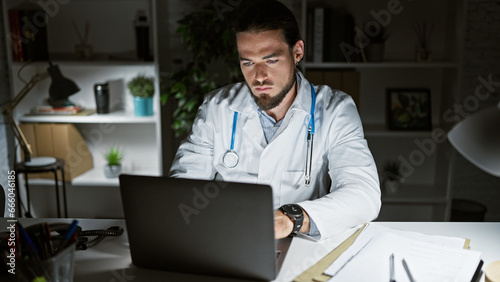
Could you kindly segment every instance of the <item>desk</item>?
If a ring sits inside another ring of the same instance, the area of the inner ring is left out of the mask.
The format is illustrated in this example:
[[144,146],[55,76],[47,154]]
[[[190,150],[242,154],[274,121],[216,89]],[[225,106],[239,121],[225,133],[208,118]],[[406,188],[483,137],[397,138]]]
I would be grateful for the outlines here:
[[[123,281],[217,281],[225,282],[242,280],[227,279],[158,271],[145,270],[134,267],[131,263],[127,236],[125,234],[118,238],[108,237],[95,247],[84,251],[77,251],[75,257],[75,282],[84,281],[100,282]],[[375,222],[378,224],[393,228],[438,235],[461,237],[471,239],[470,248],[481,252],[484,262],[483,269],[492,262],[500,260],[500,245],[497,240],[500,236],[500,222],[467,223],[451,222]],[[315,242],[305,238],[298,237],[294,238],[288,254],[285,259],[283,267],[276,281],[290,281],[319,260],[352,234],[356,230],[352,229],[341,234],[319,242]],[[80,219],[79,224],[84,230],[95,229],[104,229],[112,225],[118,225],[125,228],[125,220],[89,219]],[[70,222],[72,219],[55,219],[23,218],[18,221],[27,226],[41,222]],[[7,219],[0,219],[0,231],[6,231]],[[480,280],[484,282],[484,273]]]

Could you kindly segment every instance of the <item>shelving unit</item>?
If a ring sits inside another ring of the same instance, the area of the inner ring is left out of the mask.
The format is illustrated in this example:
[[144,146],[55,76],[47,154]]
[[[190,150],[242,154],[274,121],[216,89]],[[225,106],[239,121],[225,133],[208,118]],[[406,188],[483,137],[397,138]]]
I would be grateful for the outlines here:
[[[450,150],[448,142],[436,142],[431,138],[440,130],[447,131],[448,125],[443,113],[451,107],[454,100],[458,95],[459,80],[461,69],[460,56],[463,44],[464,22],[465,1],[453,1],[449,0],[409,2],[398,2],[397,13],[389,12],[388,2],[383,0],[371,1],[365,0],[347,1],[339,0],[334,2],[306,0],[300,0],[300,6],[294,10],[299,17],[303,38],[308,38],[307,16],[309,7],[328,7],[334,9],[344,9],[353,15],[357,27],[363,29],[370,21],[380,25],[384,24],[389,36],[385,43],[384,61],[380,62],[301,62],[302,70],[307,78],[308,70],[322,71],[331,70],[350,70],[359,72],[360,81],[358,110],[363,124],[366,139],[374,157],[382,180],[384,164],[391,159],[403,160],[406,169],[411,171],[396,193],[388,194],[382,186],[382,209],[378,220],[405,220],[436,221],[449,220],[451,205],[451,188],[448,180]],[[431,95],[431,103],[432,131],[400,131],[388,130],[387,121],[386,88],[429,88]],[[435,23],[431,41],[433,50],[431,62],[416,62],[415,57],[417,39],[412,28],[412,24],[425,21]],[[421,148],[422,143],[428,144],[428,148]]]
[[86,116],[82,116],[72,115],[68,116],[62,115],[49,115],[45,116],[39,115],[26,115],[19,118],[20,122],[36,122],[59,123],[102,123],[125,124],[133,124],[137,123],[144,124],[154,124],[158,121],[156,116],[147,116],[141,117],[135,116],[128,112],[122,111],[116,111],[108,114],[93,114]]
[[[122,164],[124,173],[152,175],[161,175],[163,164],[162,160],[161,119],[159,95],[159,74],[156,25],[155,0],[105,1],[83,0],[55,2],[48,13],[47,32],[49,56],[52,64],[59,66],[63,75],[75,81],[81,90],[68,98],[71,102],[85,109],[96,109],[93,84],[108,82],[110,89],[110,100],[111,112],[107,114],[93,114],[86,116],[45,116],[27,115],[33,107],[46,104],[50,79],[46,79],[37,84],[16,109],[14,115],[17,121],[35,123],[69,123],[75,125],[86,142],[93,157],[93,168],[68,182],[68,198],[71,203],[72,195],[80,198],[83,189],[87,191],[95,191],[89,200],[98,206],[98,199],[102,189],[118,188],[118,179],[107,179],[103,172],[105,150],[112,146],[117,146],[123,149],[125,157]],[[133,98],[128,91],[126,83],[138,74],[143,74],[155,77],[154,116],[136,117],[133,112]],[[8,62],[13,98],[24,86],[23,80],[27,80],[36,73],[42,73],[50,65],[45,61],[39,61],[28,64],[11,60]],[[150,23],[150,51],[153,61],[143,61],[136,59],[136,49],[134,19],[138,10],[144,10]],[[72,22],[79,27],[81,33],[87,20],[90,25],[88,44],[93,47],[93,55],[89,60],[78,59],[74,46],[80,43]],[[20,4],[19,0],[7,0],[2,2],[4,12],[5,34],[10,34],[8,10]],[[30,186],[35,185],[47,186],[47,180],[30,180]],[[8,57],[13,59],[10,41],[7,40]],[[75,202],[68,204],[70,216],[74,216],[72,204],[79,205]],[[113,196],[120,206],[119,193]],[[76,214],[86,216],[84,211],[77,210]],[[117,216],[114,210],[109,216]],[[32,193],[42,193],[35,191],[41,189],[33,189]],[[107,216],[97,212],[97,216]]]
[[441,68],[456,68],[459,66],[455,63],[449,62],[432,62],[424,63],[410,62],[405,61],[401,62],[370,62],[362,63],[364,62],[354,63],[338,63],[334,62],[316,63],[304,63],[305,68],[314,69],[379,69],[387,69],[391,68],[400,69],[410,69],[414,68],[418,69]]

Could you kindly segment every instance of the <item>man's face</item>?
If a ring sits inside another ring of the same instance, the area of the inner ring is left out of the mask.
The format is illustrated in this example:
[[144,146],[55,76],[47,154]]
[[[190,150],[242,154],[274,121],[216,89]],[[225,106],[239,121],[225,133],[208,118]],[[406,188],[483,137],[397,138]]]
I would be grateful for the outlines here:
[[[295,72],[295,64],[298,62],[294,51],[290,50],[280,30],[271,30],[260,32],[241,32],[237,33],[237,44],[240,60],[240,66],[248,86],[257,105],[263,110],[269,110],[279,105],[295,84],[296,79]],[[301,54],[298,59],[300,60]]]

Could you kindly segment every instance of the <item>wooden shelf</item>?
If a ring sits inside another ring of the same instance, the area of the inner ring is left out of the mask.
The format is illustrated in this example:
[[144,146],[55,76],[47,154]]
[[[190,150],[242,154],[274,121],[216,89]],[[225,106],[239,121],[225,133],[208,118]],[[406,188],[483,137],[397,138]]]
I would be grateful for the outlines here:
[[59,123],[111,123],[134,124],[153,124],[159,121],[157,115],[141,117],[136,116],[132,113],[120,111],[107,114],[93,114],[88,116],[68,115],[27,115],[19,118],[20,121],[25,122]]
[[[71,184],[73,187],[78,186],[108,186],[119,187],[119,178],[106,178],[104,174],[103,167],[94,167],[94,168],[72,179]],[[147,168],[135,169],[132,171],[123,170],[122,173],[127,174],[135,174],[144,175],[159,176],[161,175],[158,168]]]
[[304,64],[305,68],[314,69],[347,69],[351,68],[358,69],[375,69],[398,68],[413,68],[417,69],[434,68],[457,68],[459,64],[452,62],[431,62],[427,63],[409,62],[388,62],[358,63],[360,62],[354,63],[330,62],[313,63],[311,62],[307,62]]
[[[98,54],[94,56],[88,60],[78,60],[75,54],[51,54],[51,60],[52,64],[56,64],[62,66],[76,66],[80,67],[93,66],[114,66],[118,67],[129,66],[154,66],[155,62],[151,61],[144,61],[136,60],[132,58],[128,59],[126,57],[122,57],[118,55],[108,54]],[[37,61],[35,62],[29,63],[29,67],[49,67],[49,61]],[[24,62],[12,62],[13,66],[22,66],[28,63]]]

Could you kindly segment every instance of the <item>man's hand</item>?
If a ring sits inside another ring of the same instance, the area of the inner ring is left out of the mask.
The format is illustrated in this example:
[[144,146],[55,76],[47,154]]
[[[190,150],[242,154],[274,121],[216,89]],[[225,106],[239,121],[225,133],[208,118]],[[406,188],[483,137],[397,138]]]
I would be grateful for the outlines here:
[[[292,232],[294,224],[294,222],[280,210],[278,209],[275,213],[275,238],[278,239],[284,238],[288,236]],[[304,233],[308,233],[310,229],[310,222],[308,214],[304,211],[304,219],[303,224],[299,232]]]

